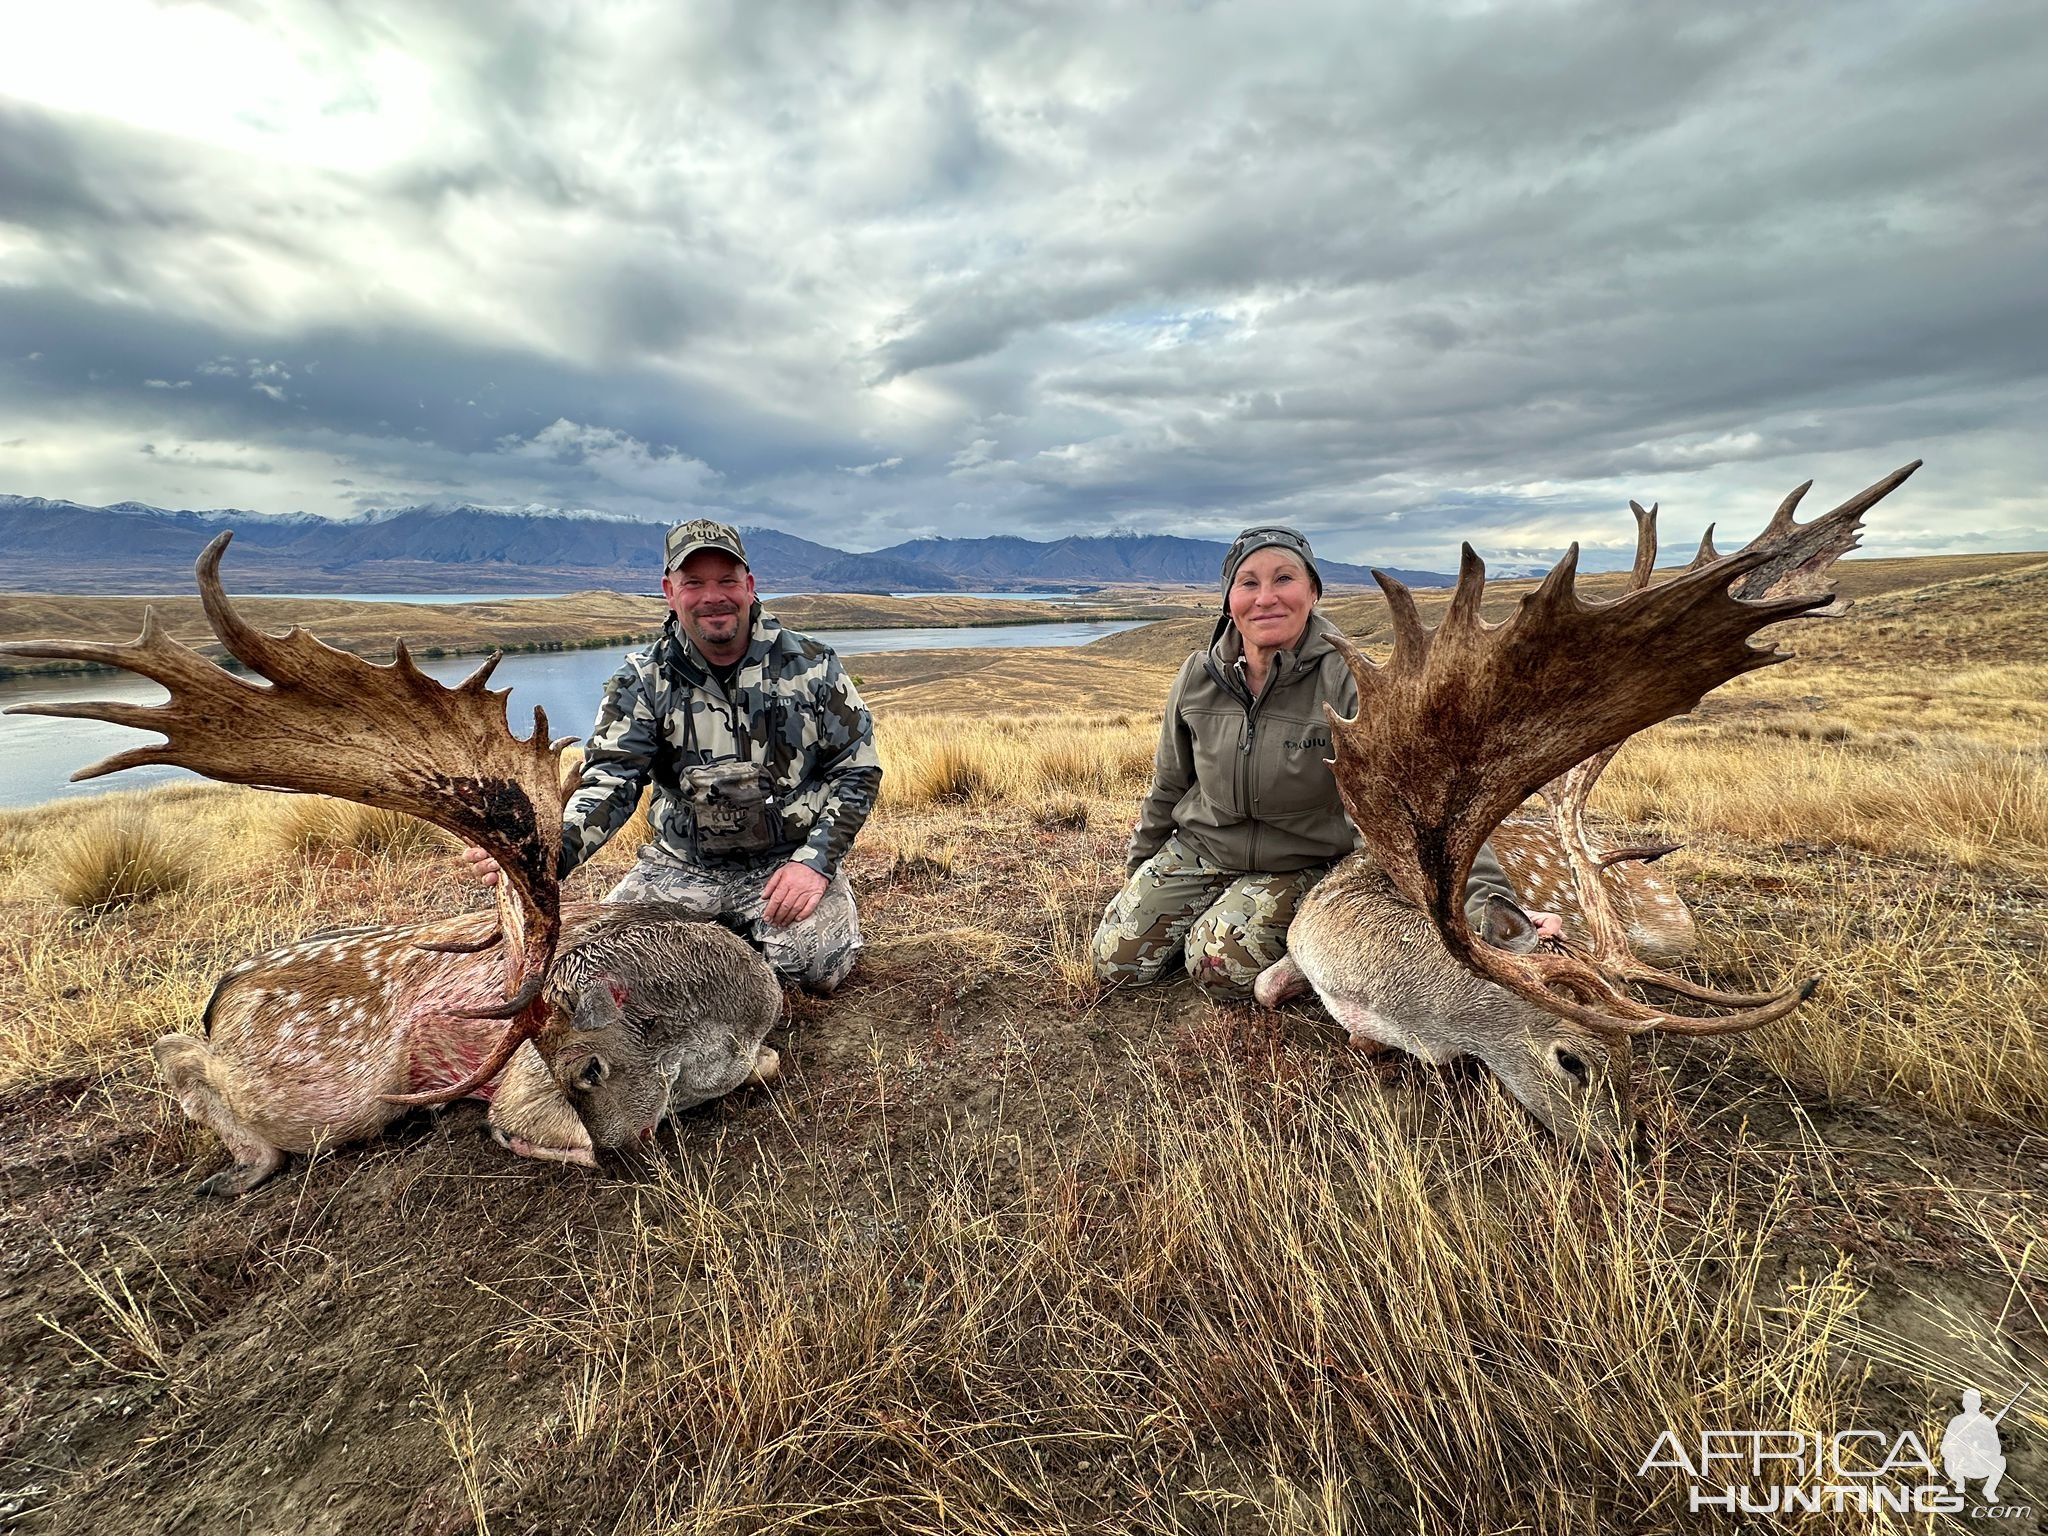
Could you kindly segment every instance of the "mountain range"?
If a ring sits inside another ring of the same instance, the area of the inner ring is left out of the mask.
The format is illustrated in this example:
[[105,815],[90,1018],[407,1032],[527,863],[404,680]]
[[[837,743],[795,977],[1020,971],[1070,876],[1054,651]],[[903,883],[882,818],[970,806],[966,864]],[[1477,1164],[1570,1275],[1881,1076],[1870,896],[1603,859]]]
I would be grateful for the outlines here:
[[[231,584],[240,592],[546,592],[600,588],[651,593],[657,585],[664,528],[658,524],[585,513],[502,510],[469,505],[409,507],[353,519],[232,510],[169,510],[132,502],[96,507],[36,497],[0,494],[0,591],[149,593],[185,591],[197,553],[223,528],[235,529]],[[758,588],[771,592],[1083,590],[1113,583],[1210,585],[1218,580],[1226,545],[1168,535],[1115,533],[1042,542],[1007,536],[966,539],[925,538],[866,553],[846,551],[768,527],[742,530]],[[1368,582],[1368,567],[1324,560],[1320,572],[1331,585]],[[1388,572],[1414,586],[1450,585],[1452,577],[1421,570]]]

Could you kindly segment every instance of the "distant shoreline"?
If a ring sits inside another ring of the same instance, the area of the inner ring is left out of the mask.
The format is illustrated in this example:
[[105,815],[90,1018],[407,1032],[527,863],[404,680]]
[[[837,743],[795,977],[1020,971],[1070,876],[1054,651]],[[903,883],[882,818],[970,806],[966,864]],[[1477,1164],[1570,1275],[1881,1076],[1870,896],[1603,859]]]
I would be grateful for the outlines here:
[[[491,599],[475,604],[411,604],[338,598],[235,596],[236,606],[253,625],[271,631],[299,624],[337,648],[375,659],[388,658],[401,637],[420,660],[640,646],[658,638],[664,613],[658,599],[608,592],[584,592],[556,598]],[[967,594],[911,598],[832,594],[801,594],[768,603],[767,610],[793,629],[821,633],[873,629],[990,629],[1042,623],[1150,620],[1185,615],[1185,608],[1160,603],[1072,604],[983,598]],[[233,666],[205,623],[196,597],[102,597],[63,593],[0,594],[0,640],[126,640],[140,633],[143,611],[154,607],[163,630],[215,660]],[[120,669],[77,661],[0,658],[0,679],[114,672]]]

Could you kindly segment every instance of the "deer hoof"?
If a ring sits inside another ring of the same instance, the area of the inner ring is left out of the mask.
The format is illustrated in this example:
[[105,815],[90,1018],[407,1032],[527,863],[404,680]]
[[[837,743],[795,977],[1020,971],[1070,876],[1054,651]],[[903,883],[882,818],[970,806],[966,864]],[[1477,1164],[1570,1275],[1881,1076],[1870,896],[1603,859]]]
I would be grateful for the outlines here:
[[284,1167],[287,1159],[283,1151],[268,1148],[268,1155],[244,1162],[237,1162],[205,1179],[195,1187],[195,1196],[210,1198],[232,1198],[247,1194],[266,1182]]

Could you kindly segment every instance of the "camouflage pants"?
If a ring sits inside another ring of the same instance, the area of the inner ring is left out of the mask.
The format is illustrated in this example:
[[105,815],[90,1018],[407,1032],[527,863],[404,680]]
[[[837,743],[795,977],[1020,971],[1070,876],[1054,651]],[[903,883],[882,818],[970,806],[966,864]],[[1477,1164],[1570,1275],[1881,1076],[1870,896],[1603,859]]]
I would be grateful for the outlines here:
[[1092,943],[1096,974],[1106,981],[1138,986],[1155,982],[1179,956],[1189,974],[1210,994],[1230,998],[1249,997],[1257,975],[1285,953],[1285,934],[1302,897],[1334,866],[1327,863],[1289,874],[1251,874],[1219,869],[1189,852],[1172,837],[1157,854],[1143,863],[1109,904]]
[[818,994],[832,993],[851,971],[862,942],[855,904],[843,869],[834,876],[810,917],[782,927],[770,926],[763,918],[765,882],[783,862],[774,861],[755,866],[715,868],[682,861],[653,841],[641,847],[637,865],[603,898],[608,902],[672,902],[702,916],[734,918],[743,922],[745,934],[780,976]]

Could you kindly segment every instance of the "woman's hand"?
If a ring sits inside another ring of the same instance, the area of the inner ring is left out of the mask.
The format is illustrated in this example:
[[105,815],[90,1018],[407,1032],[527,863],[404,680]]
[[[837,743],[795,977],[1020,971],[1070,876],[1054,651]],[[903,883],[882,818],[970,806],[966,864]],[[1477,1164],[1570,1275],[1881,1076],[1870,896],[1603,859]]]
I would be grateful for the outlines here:
[[1560,915],[1548,912],[1531,911],[1525,913],[1534,926],[1538,941],[1561,938],[1563,930],[1563,921]]
[[491,855],[479,846],[467,844],[460,855],[465,862],[467,875],[488,887],[495,886],[499,879],[499,868]]

